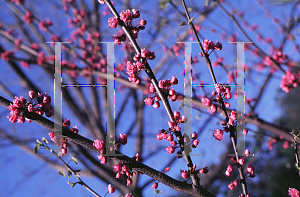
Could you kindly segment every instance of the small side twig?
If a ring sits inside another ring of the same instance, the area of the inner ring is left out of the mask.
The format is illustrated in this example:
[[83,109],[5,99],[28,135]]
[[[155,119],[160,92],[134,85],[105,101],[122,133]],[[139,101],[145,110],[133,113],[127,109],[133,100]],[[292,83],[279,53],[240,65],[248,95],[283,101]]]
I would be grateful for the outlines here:
[[294,141],[294,145],[295,161],[296,161],[295,165],[298,171],[300,177],[300,164],[299,159],[298,148],[297,141],[295,140],[300,139],[300,133],[296,133],[298,132],[294,129],[293,130],[291,133],[293,135]]
[[[45,149],[50,151],[52,153],[61,161],[68,171],[72,173],[76,178],[79,181],[75,183],[77,183],[81,185],[94,195],[95,196],[100,197],[102,197],[98,194],[84,182],[76,172],[54,151],[47,145],[48,141],[44,138],[42,138],[42,142],[41,142],[38,140],[37,139],[38,145],[37,143],[34,149],[34,151],[35,155],[40,147],[44,147]],[[75,185],[73,182],[73,186]],[[77,160],[76,163],[77,165]]]

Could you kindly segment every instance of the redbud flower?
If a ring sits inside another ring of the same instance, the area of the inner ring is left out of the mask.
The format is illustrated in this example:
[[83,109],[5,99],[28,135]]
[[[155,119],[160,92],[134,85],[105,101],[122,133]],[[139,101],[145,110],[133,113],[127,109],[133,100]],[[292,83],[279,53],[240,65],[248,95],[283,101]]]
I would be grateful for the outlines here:
[[176,101],[178,97],[176,96],[178,95],[174,95],[169,97],[172,102]]
[[283,146],[284,149],[288,149],[289,147],[290,146],[288,141],[284,141]]
[[69,121],[66,117],[64,123],[63,121],[63,126],[66,127],[70,126],[71,122],[70,124],[70,119]]
[[71,131],[72,131],[77,134],[79,131],[77,128],[77,124],[75,127],[74,125],[72,129],[71,127]]
[[246,169],[249,174],[252,175],[254,174],[254,169],[253,164],[249,164],[247,168]]
[[40,115],[43,115],[44,113],[44,111],[42,109],[38,108],[38,110],[37,108],[35,112]]
[[114,28],[116,28],[118,24],[118,19],[116,17],[112,17],[108,19],[108,26]]
[[36,93],[33,91],[31,90],[28,92],[29,96],[30,99],[34,99],[36,97]]
[[136,161],[140,161],[141,157],[140,157],[139,153],[135,153],[137,154],[134,156],[136,159]]
[[208,107],[211,106],[212,103],[210,99],[206,98],[202,98],[201,100],[204,106]]
[[217,139],[215,140],[221,141],[223,136],[223,134],[224,132],[219,129],[215,129],[217,130],[214,130],[213,136]]
[[178,79],[176,77],[172,76],[172,78],[170,82],[172,85],[177,85],[178,83]]
[[117,172],[115,179],[116,178],[120,178],[122,176],[121,172]]
[[175,123],[170,121],[168,121],[168,125],[170,128],[174,128],[175,127]]
[[144,101],[147,106],[153,105],[154,103],[154,99],[152,97],[148,97],[147,99],[146,97]]
[[110,184],[109,183],[107,190],[109,193],[114,193],[115,192],[115,188]]
[[132,183],[132,181],[129,177],[127,180],[127,186],[130,186]]
[[160,103],[157,101],[156,100],[153,106],[156,110],[157,109],[160,107]]
[[236,186],[238,185],[238,181],[236,180],[232,183]]
[[173,141],[174,138],[172,134],[168,134],[170,135],[167,135],[166,140],[170,142]]
[[133,18],[139,18],[140,16],[139,10],[132,9],[132,14]]
[[172,141],[169,143],[173,146],[176,146],[177,144],[177,142],[176,141]]
[[238,161],[239,164],[242,165],[244,164],[244,159],[240,158]]
[[171,146],[169,146],[166,148],[165,149],[169,154],[173,154],[175,150],[175,148]]
[[97,156],[99,161],[100,160],[101,160],[100,163],[102,164],[106,164],[107,162],[107,157],[103,156]]
[[28,110],[29,112],[33,112],[34,110],[33,105],[31,104],[29,105],[28,106]]
[[65,155],[67,152],[67,148],[61,148],[60,151],[62,155]]
[[46,21],[40,21],[39,25],[40,29],[44,31],[45,33],[47,31],[48,27],[52,25],[52,22],[48,19],[44,20]]
[[247,135],[248,131],[249,130],[244,128],[243,131],[244,135]]
[[173,88],[169,90],[169,95],[172,95],[170,96],[176,95],[176,92]]
[[214,49],[219,50],[221,50],[222,49],[222,45],[218,40],[214,46]]
[[18,123],[24,123],[25,121],[25,117],[23,116],[19,116],[18,121]]
[[103,5],[105,4],[105,1],[103,0],[98,0],[99,3]]
[[201,174],[207,174],[209,171],[208,167],[206,167],[199,170],[200,175]]
[[181,118],[183,123],[186,123],[187,121],[187,117],[183,115],[182,114],[182,118]]
[[293,188],[289,188],[288,193],[289,191],[288,195],[292,197],[299,197],[299,191],[297,189]]
[[152,186],[153,189],[157,189],[158,185],[158,183],[154,182]]
[[250,151],[247,149],[244,151],[244,155],[248,157],[250,155]]
[[130,194],[127,194],[123,197],[134,197]]
[[45,103],[49,104],[51,101],[51,96],[46,93],[48,92],[46,92],[43,99],[43,103]]
[[122,169],[121,165],[119,164],[115,165],[112,166],[115,172],[117,171],[121,171]]
[[140,57],[140,54],[138,53],[136,54],[135,55],[133,58],[134,61],[139,61]]
[[180,118],[180,112],[176,111],[174,111],[174,119],[176,119]]
[[164,171],[166,172],[170,170],[169,166],[168,168],[167,166]]
[[96,149],[100,150],[105,148],[105,144],[106,145],[104,141],[97,139],[95,140],[94,141],[93,146],[97,148]]
[[175,125],[175,130],[177,131],[181,131],[181,128],[177,125],[176,127]]
[[139,23],[141,26],[145,26],[147,23],[147,21],[143,19],[142,18],[139,22]]
[[150,93],[154,93],[155,91],[155,89],[152,83],[149,87],[149,91]]
[[181,174],[182,178],[186,179],[187,178],[190,176],[189,172],[188,172],[185,170],[181,170]]
[[131,22],[133,18],[131,14],[129,9],[128,9],[124,12],[123,10],[120,14],[120,19],[124,21],[125,22]]
[[232,172],[234,168],[233,167],[233,166],[229,164],[226,171],[231,172]]
[[199,139],[195,139],[193,142],[193,144],[196,148],[199,143]]
[[121,144],[126,145],[127,143],[127,135],[125,134],[120,134],[120,136],[119,140]]
[[3,53],[1,53],[1,58],[5,61],[10,61],[14,59],[15,53],[14,51],[6,51]]
[[156,136],[157,141],[158,140],[162,140],[164,138],[164,134],[162,133],[158,134]]
[[209,110],[210,110],[211,113],[214,113],[218,110],[217,109],[216,105],[212,104],[214,105],[211,105]]
[[194,131],[191,135],[192,140],[193,139],[196,139],[197,137],[197,133]]
[[230,176],[231,174],[231,172],[226,171],[225,174],[226,176]]
[[236,187],[235,186],[233,183],[230,183],[228,186],[229,189],[232,190]]

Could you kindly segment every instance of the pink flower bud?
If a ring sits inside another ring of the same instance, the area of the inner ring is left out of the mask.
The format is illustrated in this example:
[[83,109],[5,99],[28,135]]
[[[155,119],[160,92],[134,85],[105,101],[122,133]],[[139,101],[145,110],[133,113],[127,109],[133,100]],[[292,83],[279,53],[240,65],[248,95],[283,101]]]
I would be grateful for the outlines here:
[[194,131],[191,135],[192,140],[193,139],[196,139],[197,137],[197,133]]
[[248,157],[250,155],[250,151],[247,149],[244,151],[244,155]]
[[243,160],[242,158],[238,160],[238,163],[241,165],[245,164],[244,163],[244,158]]
[[168,125],[170,128],[174,128],[175,124],[174,122],[168,121]]
[[33,105],[31,104],[29,105],[28,106],[28,110],[29,112],[33,112],[34,110]]
[[141,26],[145,26],[147,23],[147,21],[143,19],[142,18],[139,22],[139,23]]
[[181,174],[182,178],[186,179],[187,178],[190,176],[189,172],[188,172],[185,170],[181,170]]
[[170,81],[172,85],[177,85],[178,83],[178,79],[176,77],[172,76],[172,77],[171,81]]
[[127,135],[125,134],[120,134],[120,138],[119,139],[120,143],[124,145],[127,144]]
[[169,146],[165,149],[169,154],[173,154],[175,150],[175,148],[171,146]]
[[187,117],[183,115],[182,116],[182,122],[185,123],[187,122]]
[[176,111],[174,111],[174,119],[178,119],[180,116],[180,112]]
[[127,180],[127,186],[130,186],[132,183],[132,181],[129,177]]
[[157,101],[156,100],[153,106],[156,110],[157,109],[160,107],[160,103]]
[[199,143],[199,139],[195,139],[193,142],[193,145],[197,147],[197,146]]
[[154,182],[152,186],[153,189],[157,189],[158,185],[158,183]]
[[36,93],[33,91],[31,90],[27,93],[29,93],[29,97],[30,99],[34,99],[36,97]]
[[232,190],[236,187],[235,186],[233,183],[230,183],[228,186],[229,189]]
[[109,183],[107,190],[109,193],[114,193],[115,192],[115,188],[110,184]]
[[230,172],[226,171],[225,174],[226,176],[230,176],[232,174]]

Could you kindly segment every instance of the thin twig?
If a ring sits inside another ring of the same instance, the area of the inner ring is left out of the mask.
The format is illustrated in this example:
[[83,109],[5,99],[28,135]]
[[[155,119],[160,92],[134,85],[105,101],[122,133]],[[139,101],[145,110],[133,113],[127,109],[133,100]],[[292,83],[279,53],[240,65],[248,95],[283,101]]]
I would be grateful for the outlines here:
[[72,173],[76,178],[79,182],[80,186],[81,185],[89,191],[94,195],[98,197],[102,197],[98,194],[84,182],[70,166],[66,163],[65,162],[56,152],[49,148],[49,147],[46,143],[46,148],[47,146],[46,150],[48,148],[50,152],[54,154],[64,165],[67,169],[68,171],[72,172]]
[[[214,72],[212,68],[211,62],[209,58],[209,55],[205,52],[203,47],[201,43],[195,28],[192,22],[189,14],[184,0],[182,0],[183,7],[184,7],[189,24],[192,30],[200,48],[204,57],[211,74],[215,87],[217,84],[217,83]],[[245,176],[243,172],[243,169],[241,165],[237,163],[242,186],[245,196],[248,194],[247,189],[246,181],[245,180]],[[231,128],[230,132],[230,136],[233,147],[235,154],[235,155],[237,162],[239,158],[238,154],[237,149],[236,139],[234,131]],[[229,122],[229,117],[223,100],[222,97],[220,97],[219,102],[221,106],[221,108],[225,116],[227,124],[227,127],[230,128]]]

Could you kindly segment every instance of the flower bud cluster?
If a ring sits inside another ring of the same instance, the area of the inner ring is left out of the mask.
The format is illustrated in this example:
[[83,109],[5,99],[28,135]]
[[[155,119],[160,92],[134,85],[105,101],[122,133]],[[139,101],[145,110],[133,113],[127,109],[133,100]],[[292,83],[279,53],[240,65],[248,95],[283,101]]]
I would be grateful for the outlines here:
[[[178,83],[178,81],[176,77],[172,76],[172,79],[170,80],[168,79],[164,80],[160,80],[158,85],[159,87],[163,92],[163,93],[167,94],[170,100],[174,102],[175,101],[176,101],[178,97],[176,91],[172,88],[170,88],[172,84],[173,85],[177,85]],[[159,102],[161,99],[157,93],[152,83],[148,88],[150,93],[155,93],[155,96],[151,97],[147,97],[144,101],[147,106],[153,105],[153,107],[157,109],[158,108],[160,107],[160,103]]]
[[116,177],[117,178],[119,179],[120,178],[124,175],[125,176],[127,176],[127,186],[130,186],[132,183],[132,178],[134,174],[135,176],[136,172],[134,172],[130,169],[128,165],[124,164],[117,164],[112,166],[115,172],[117,172]]
[[140,84],[141,80],[138,75],[141,70],[145,69],[145,64],[138,60],[142,59],[141,58],[146,61],[149,59],[151,60],[155,59],[155,55],[154,52],[146,50],[147,49],[142,49],[141,52],[141,54],[136,54],[133,58],[134,61],[136,61],[136,63],[132,63],[129,61],[127,61],[127,67],[126,72],[129,76],[128,80],[137,85]]
[[[222,50],[222,45],[218,40],[216,43],[212,43],[214,42],[206,39],[204,40],[202,40],[202,44],[206,54],[207,53],[208,53],[209,50]],[[203,53],[202,52],[198,53],[203,57]]]
[[[148,22],[144,19],[142,19],[140,20],[138,25],[134,26],[132,24],[132,20],[136,18],[139,18],[140,16],[139,10],[132,9],[131,12],[128,8],[125,12],[124,9],[120,14],[120,19],[116,18],[115,16],[108,19],[108,26],[114,28],[116,28],[120,23],[119,19],[120,21],[121,20],[125,23],[126,27],[130,30],[134,38],[137,39],[138,37],[138,33],[140,30],[144,30],[147,23]],[[118,45],[120,45],[122,41],[126,41],[126,35],[123,33],[119,33],[121,34],[113,35],[114,43]]]
[[[10,116],[7,116],[10,122],[14,123],[16,122],[20,123],[24,123],[26,119],[30,124],[31,120],[26,118],[25,119],[24,113],[30,112],[34,112],[40,115],[42,115],[45,113],[47,117],[51,117],[54,113],[54,109],[50,107],[51,97],[51,96],[46,93],[44,94],[39,92],[37,96],[35,92],[29,90],[29,95],[30,101],[27,101],[22,95],[19,99],[19,97],[15,97],[15,99],[13,99],[13,104],[10,104],[9,108],[10,112]],[[33,98],[34,99],[37,98],[37,102],[33,102]]]

